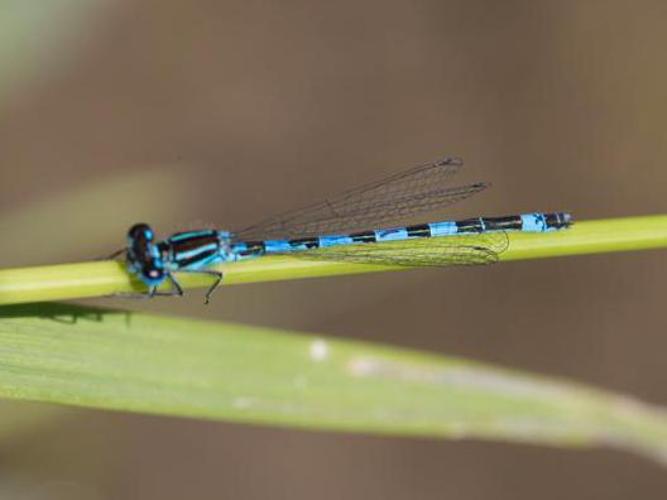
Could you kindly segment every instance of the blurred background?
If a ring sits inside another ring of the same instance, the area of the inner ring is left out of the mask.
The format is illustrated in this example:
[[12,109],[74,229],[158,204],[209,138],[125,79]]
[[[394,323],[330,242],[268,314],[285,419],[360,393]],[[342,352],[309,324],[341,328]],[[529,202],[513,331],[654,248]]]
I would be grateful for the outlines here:
[[[150,222],[163,234],[203,224],[233,229],[445,153],[464,157],[467,165],[460,181],[492,181],[493,189],[445,215],[492,215],[537,210],[570,210],[579,220],[665,212],[667,84],[665,2],[440,0],[325,2],[298,1],[52,0],[48,2],[3,1],[0,10],[0,229],[4,235],[0,251],[2,267],[56,263],[101,257],[122,246],[127,226],[139,220]],[[665,498],[667,478],[659,466],[627,454],[605,450],[573,451],[483,442],[385,438],[296,431],[5,402],[0,407],[0,498],[128,499],[233,498],[458,498]],[[243,322],[380,342],[460,356],[569,379],[631,394],[653,403],[666,404],[664,285],[667,274],[660,251],[511,263],[482,269],[407,272],[226,287],[204,308],[200,290],[180,300],[95,300],[91,304]]]

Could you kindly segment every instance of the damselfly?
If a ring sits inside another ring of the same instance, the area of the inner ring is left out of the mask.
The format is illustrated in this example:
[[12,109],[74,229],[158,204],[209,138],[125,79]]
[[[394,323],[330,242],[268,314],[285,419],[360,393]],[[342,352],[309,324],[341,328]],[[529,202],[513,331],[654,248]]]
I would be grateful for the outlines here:
[[[309,259],[405,266],[439,266],[491,264],[508,248],[507,231],[541,232],[554,231],[568,227],[572,222],[570,214],[563,212],[539,212],[499,217],[480,217],[383,228],[383,226],[408,219],[418,214],[450,205],[486,189],[489,184],[477,183],[456,187],[449,187],[449,180],[463,164],[459,158],[447,157],[412,168],[376,182],[348,191],[319,203],[273,217],[239,231],[199,230],[176,233],[162,241],[156,241],[152,230],[147,224],[137,224],[128,231],[128,246],[125,252],[129,271],[137,275],[148,288],[148,295],[183,295],[182,289],[173,274],[179,272],[209,274],[214,281],[206,293],[206,303],[222,281],[224,275],[210,266],[269,255],[286,254]],[[159,293],[156,288],[167,279],[172,283],[172,291]]]

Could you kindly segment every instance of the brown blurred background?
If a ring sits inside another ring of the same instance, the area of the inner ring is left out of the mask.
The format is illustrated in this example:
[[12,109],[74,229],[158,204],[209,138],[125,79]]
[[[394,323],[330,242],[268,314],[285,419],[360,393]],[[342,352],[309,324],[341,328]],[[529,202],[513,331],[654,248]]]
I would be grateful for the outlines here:
[[[490,180],[495,188],[451,211],[451,216],[512,213],[533,210],[571,210],[579,220],[665,212],[667,84],[667,3],[660,1],[345,1],[339,2],[59,0],[40,2],[8,0],[0,11],[0,103],[0,229],[5,235],[0,253],[2,267],[80,260],[105,255],[122,244],[127,225],[144,219],[164,233],[206,222],[231,229],[443,153],[464,156],[467,165],[461,181]],[[0,498],[141,499],[220,498],[455,498],[460,499],[665,498],[667,478],[658,466],[633,456],[605,450],[573,451],[492,443],[383,438],[293,431],[73,409],[47,426],[0,441]],[[666,404],[664,291],[667,276],[661,251],[513,263],[482,269],[423,271],[228,287],[220,292],[212,306],[203,308],[201,293],[194,291],[182,300],[128,301],[99,299],[95,304],[230,320],[389,343],[470,358],[572,379],[631,394],[654,403]]]

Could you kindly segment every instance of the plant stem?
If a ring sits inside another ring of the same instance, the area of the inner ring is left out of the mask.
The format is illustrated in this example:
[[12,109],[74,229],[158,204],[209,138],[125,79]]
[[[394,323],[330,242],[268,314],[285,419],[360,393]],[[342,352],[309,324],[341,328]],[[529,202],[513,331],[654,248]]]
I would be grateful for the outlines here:
[[[506,261],[648,249],[667,248],[667,215],[648,216],[577,222],[572,228],[556,232],[531,234],[509,231],[509,248],[499,256],[501,261]],[[143,285],[127,273],[123,261],[102,261],[0,270],[0,304],[7,304],[82,298],[145,291]],[[407,268],[352,263],[308,260],[286,256],[271,256],[234,263],[221,265],[214,267],[225,273],[224,285],[247,283],[406,269]],[[210,286],[210,277],[182,273],[177,277],[184,288]]]

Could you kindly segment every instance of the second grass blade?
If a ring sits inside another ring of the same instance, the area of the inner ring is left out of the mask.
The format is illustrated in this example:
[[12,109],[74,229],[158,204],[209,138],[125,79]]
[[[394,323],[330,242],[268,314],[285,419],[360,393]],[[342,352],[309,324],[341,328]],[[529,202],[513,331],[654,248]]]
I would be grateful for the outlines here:
[[469,361],[383,346],[239,325],[51,304],[0,308],[0,396],[13,398],[146,413],[339,431],[453,438],[478,438],[569,446],[612,446],[639,452],[664,461],[667,456],[667,417],[663,410],[608,392],[538,376],[496,368]]

